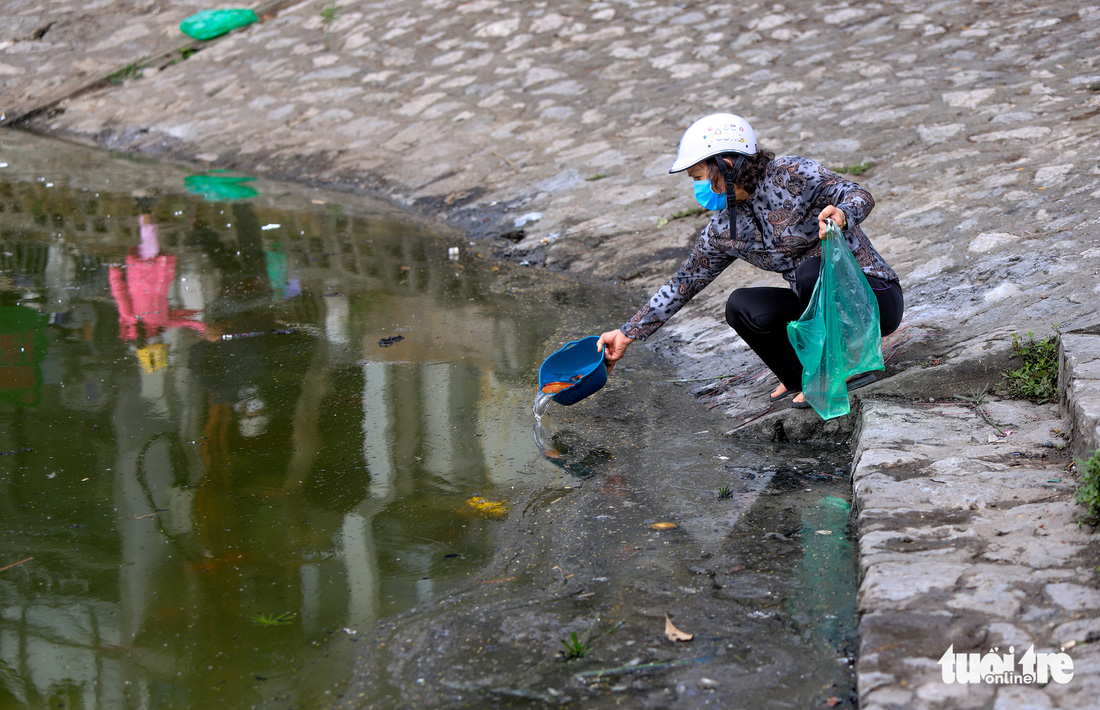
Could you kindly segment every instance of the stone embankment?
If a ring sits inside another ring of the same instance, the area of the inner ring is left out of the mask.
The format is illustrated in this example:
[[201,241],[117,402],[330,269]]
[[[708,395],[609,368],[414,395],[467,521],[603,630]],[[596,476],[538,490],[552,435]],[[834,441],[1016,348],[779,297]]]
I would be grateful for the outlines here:
[[[1073,501],[1075,483],[1065,450],[1071,432],[1056,406],[1001,400],[907,402],[866,399],[862,404],[853,465],[854,502],[858,517],[861,568],[859,684],[862,708],[966,707],[1022,708],[1089,707],[1100,694],[1100,594],[1096,582],[1100,552],[1094,533],[1075,524],[1081,509]],[[946,683],[941,659],[951,646],[955,653],[1011,653],[1020,660],[1026,651],[1066,652],[1073,661],[1074,676],[1069,683],[995,685]],[[1100,358],[1100,336],[1063,335],[1064,357],[1063,389],[1069,402],[1080,402],[1095,385]],[[1098,447],[1096,412],[1069,416],[1078,448]]]
[[[907,321],[887,343],[888,378],[861,392],[856,415],[821,428],[810,414],[768,408],[765,394],[775,383],[721,321],[725,295],[736,285],[778,284],[778,278],[735,265],[650,342],[655,351],[672,356],[687,379],[732,375],[699,393],[746,436],[837,438],[856,432],[854,475],[862,560],[860,690],[864,707],[1087,707],[1100,693],[1100,608],[1095,540],[1073,523],[1071,458],[1097,446],[1097,335],[1079,331],[1095,324],[1099,265],[1100,5],[1084,1],[946,2],[716,3],[458,1],[385,3],[347,0],[327,25],[318,2],[240,3],[259,8],[263,21],[220,40],[193,46],[175,27],[199,2],[41,3],[1,0],[0,69],[2,121],[107,147],[367,191],[444,219],[513,259],[621,284],[643,299],[679,265],[701,224],[685,179],[665,175],[683,128],[702,114],[728,110],[749,117],[765,145],[780,154],[802,154],[855,176],[879,202],[864,228],[901,275],[907,298]],[[1033,644],[1047,652],[1065,647],[1075,663],[1072,683],[1047,685],[945,684],[936,661],[947,650],[978,653]],[[1011,334],[1050,333],[1056,323],[1063,334],[1063,409],[1005,401],[995,395],[1000,372],[1011,362]]]

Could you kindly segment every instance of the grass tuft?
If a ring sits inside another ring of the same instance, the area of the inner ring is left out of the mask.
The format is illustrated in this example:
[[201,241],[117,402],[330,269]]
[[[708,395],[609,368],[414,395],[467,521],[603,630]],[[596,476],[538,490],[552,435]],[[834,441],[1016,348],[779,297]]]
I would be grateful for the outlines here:
[[706,213],[708,210],[700,206],[696,207],[692,207],[675,213],[669,217],[669,221],[691,217]]
[[1080,468],[1076,496],[1077,502],[1085,508],[1085,512],[1079,516],[1079,521],[1092,525],[1100,525],[1100,449],[1096,449],[1087,460],[1081,460],[1077,462]]
[[338,18],[340,7],[334,0],[329,0],[322,8],[320,15],[325,29],[325,50],[329,52],[331,45],[331,33],[332,27]]
[[1021,367],[1003,373],[1011,395],[1040,403],[1046,403],[1057,399],[1058,351],[1058,331],[1055,323],[1053,334],[1042,340],[1036,340],[1034,334],[1029,331],[1026,341],[1013,333],[1013,348],[1023,362]]
[[289,624],[293,621],[294,614],[289,612],[285,612],[277,616],[264,614],[258,614],[250,617],[252,622],[262,626],[277,626]]
[[855,175],[857,176],[862,174],[872,167],[872,162],[864,162],[857,165],[839,167],[835,168],[835,172],[840,173],[845,173]]
[[113,85],[120,85],[130,79],[141,78],[143,68],[136,63],[132,63],[111,74],[106,77],[107,81]]
[[571,632],[569,639],[561,640],[566,649],[561,656],[566,660],[585,658],[593,652],[593,643],[600,638],[613,633],[620,628],[622,622],[617,622],[608,626],[601,632],[597,633],[597,628],[600,624],[601,619],[598,613],[589,628],[585,632],[582,640],[576,632]]
[[577,632],[571,632],[571,640],[563,640],[562,642],[566,649],[564,656],[567,660],[583,658],[588,656],[592,650],[590,644],[578,639]]

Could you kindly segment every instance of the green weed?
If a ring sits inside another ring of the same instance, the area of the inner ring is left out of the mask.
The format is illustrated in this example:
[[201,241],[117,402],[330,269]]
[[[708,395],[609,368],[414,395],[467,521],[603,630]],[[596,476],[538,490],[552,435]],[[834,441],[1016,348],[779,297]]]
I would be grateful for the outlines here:
[[1058,331],[1055,323],[1055,333],[1038,342],[1030,331],[1025,340],[1013,334],[1013,348],[1024,363],[1021,367],[1003,373],[1009,392],[1014,396],[1042,403],[1049,402],[1057,398],[1058,348]]
[[987,387],[984,387],[980,390],[973,390],[970,396],[959,395],[955,395],[955,399],[963,401],[970,405],[973,410],[1002,437],[1006,435],[1005,427],[994,421],[985,407],[989,400],[988,397],[989,392]]
[[838,173],[846,173],[858,176],[864,173],[872,166],[872,162],[864,162],[857,165],[837,167],[833,170]]
[[607,177],[607,173],[597,173],[589,177],[585,178],[586,181],[596,181]]
[[252,622],[262,626],[276,626],[289,624],[293,620],[294,614],[289,612],[285,612],[279,615],[275,616],[260,613],[249,618]]
[[603,631],[599,633],[594,633],[600,622],[600,616],[598,613],[593,622],[585,632],[583,638],[579,638],[577,632],[571,632],[570,638],[562,641],[567,650],[562,653],[565,660],[580,659],[588,656],[593,652],[592,644],[601,637],[611,634],[621,626],[621,622],[617,622],[609,626]]
[[579,640],[576,632],[571,632],[571,640],[563,640],[562,642],[566,649],[564,656],[567,660],[583,658],[591,654],[591,646],[586,642]]
[[325,50],[329,51],[331,42],[331,32],[332,26],[338,17],[338,12],[340,7],[334,0],[330,0],[322,7],[321,14],[322,22],[325,28]]
[[988,401],[989,392],[988,387],[984,387],[980,390],[972,390],[970,396],[962,395],[955,395],[955,399],[963,400],[975,407],[980,407],[985,405]]
[[188,59],[200,50],[196,47],[187,47],[179,51],[179,55],[171,61],[168,65],[175,65],[187,60]]
[[659,218],[658,220],[657,227],[660,228],[666,225],[671,221],[680,219],[687,218],[706,213],[708,210],[700,206],[696,206],[675,213],[666,218]]
[[1076,495],[1077,502],[1085,508],[1085,513],[1080,516],[1080,522],[1096,525],[1100,524],[1100,449],[1096,449],[1087,460],[1081,460],[1077,462],[1080,470]]
[[730,486],[726,485],[718,489],[718,495],[719,499],[728,499],[733,497],[733,492]]
[[682,211],[674,213],[669,217],[669,221],[691,217],[708,212],[705,208],[699,206],[697,207],[692,207]]
[[107,76],[106,80],[113,85],[119,85],[130,79],[140,78],[142,75],[142,67],[134,63],[132,63],[113,73]]

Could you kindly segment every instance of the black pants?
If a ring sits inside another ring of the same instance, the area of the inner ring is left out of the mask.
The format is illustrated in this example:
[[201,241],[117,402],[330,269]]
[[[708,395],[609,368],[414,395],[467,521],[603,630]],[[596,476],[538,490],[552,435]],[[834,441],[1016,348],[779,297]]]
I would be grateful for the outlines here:
[[[776,375],[789,390],[801,390],[802,366],[787,336],[787,324],[799,318],[807,307],[820,271],[820,258],[811,258],[802,262],[795,270],[795,283],[793,289],[774,287],[743,288],[735,290],[729,297],[726,307],[726,321]],[[895,331],[900,324],[904,306],[901,285],[868,276],[868,280],[877,298],[880,311],[881,334],[885,336]]]

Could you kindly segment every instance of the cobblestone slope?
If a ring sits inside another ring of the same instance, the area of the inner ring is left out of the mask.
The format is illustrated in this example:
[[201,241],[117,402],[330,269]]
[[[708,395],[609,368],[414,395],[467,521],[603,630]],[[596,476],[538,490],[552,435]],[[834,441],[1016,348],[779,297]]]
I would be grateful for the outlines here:
[[[1084,707],[1096,689],[1096,573],[1085,564],[1091,546],[1073,526],[1068,484],[1034,456],[1052,429],[1073,433],[1074,452],[1095,446],[1093,362],[1086,341],[1066,339],[1065,419],[1052,410],[994,403],[1035,440],[989,442],[989,423],[970,410],[873,401],[873,397],[949,398],[995,379],[1007,357],[1010,334],[1094,326],[1100,268],[1100,50],[1100,6],[1094,2],[1013,1],[772,3],[558,2],[343,2],[332,27],[325,27],[319,2],[278,3],[255,25],[208,44],[184,61],[165,61],[184,39],[175,28],[194,3],[40,3],[0,0],[7,22],[0,35],[0,107],[7,121],[27,116],[31,128],[115,148],[365,190],[446,219],[515,259],[622,283],[643,298],[667,278],[686,254],[703,218],[676,216],[695,205],[686,179],[666,174],[682,130],[701,114],[728,110],[748,117],[769,149],[814,158],[835,169],[854,168],[879,203],[864,228],[902,277],[907,299],[907,322],[887,344],[890,378],[868,389],[862,415],[827,431],[808,425],[813,415],[772,412],[763,402],[774,381],[721,321],[725,296],[737,285],[779,284],[779,278],[735,265],[649,342],[656,351],[675,357],[685,378],[737,375],[706,386],[705,402],[763,434],[780,432],[839,437],[858,425],[856,480],[864,558],[862,693],[866,707]],[[929,680],[937,669],[926,626],[966,643],[1079,641],[1075,683],[1063,688],[984,688],[965,693]],[[121,84],[77,92],[129,63],[136,67]],[[1026,466],[996,457],[1022,451]]]

